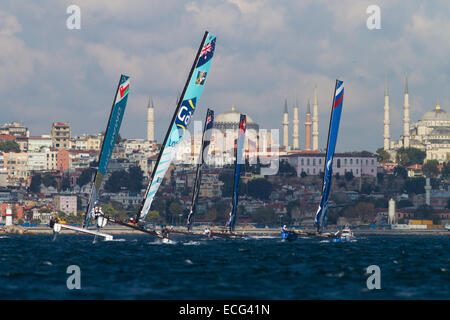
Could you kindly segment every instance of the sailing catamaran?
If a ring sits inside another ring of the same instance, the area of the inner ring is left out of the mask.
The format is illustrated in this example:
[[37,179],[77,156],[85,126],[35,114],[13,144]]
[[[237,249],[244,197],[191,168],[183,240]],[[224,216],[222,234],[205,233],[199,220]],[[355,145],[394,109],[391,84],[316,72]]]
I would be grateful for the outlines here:
[[[200,189],[201,181],[201,169],[204,162],[204,151],[209,144],[211,135],[211,130],[213,126],[214,118],[214,111],[208,108],[206,116],[205,123],[202,135],[201,149],[200,150],[199,161],[197,165],[196,176],[195,175],[194,187],[192,196],[190,212],[187,218],[187,228],[189,232],[192,227],[193,218],[196,212],[196,207],[198,199]],[[210,136],[205,139],[205,134],[207,134]]]
[[315,225],[317,233],[321,233],[326,226],[326,217],[328,209],[328,203],[331,189],[332,177],[332,168],[339,127],[343,104],[344,90],[344,85],[342,80],[336,80],[333,102],[331,110],[329,130],[327,144],[327,148],[324,166],[324,173],[322,189],[322,196],[315,218]]
[[104,217],[109,221],[123,225],[152,235],[161,238],[167,238],[168,232],[160,233],[152,230],[148,230],[143,227],[143,223],[154,199],[156,193],[159,188],[170,165],[176,153],[177,148],[184,135],[184,134],[190,123],[203,90],[211,64],[214,53],[216,41],[216,37],[212,34],[206,31],[204,35],[188,77],[167,132],[159,154],[147,188],[137,216],[131,223],[119,221],[110,217]]
[[[83,223],[83,227],[81,228],[53,222],[51,225],[55,233],[59,233],[62,228],[70,229],[86,233],[94,234],[102,236],[107,240],[112,240],[113,236],[93,231],[87,229],[89,223],[91,219],[98,201],[98,194],[112,154],[119,132],[126,106],[128,97],[130,82],[130,77],[125,75],[121,75],[111,110],[102,145],[99,157],[98,166],[93,179],[91,191]],[[106,220],[100,215],[96,217],[98,230],[106,225]]]
[[[197,233],[177,231],[172,231],[169,233],[185,235],[195,235],[209,238],[214,236],[227,238],[232,237],[245,237],[244,235],[240,235],[233,233],[236,221],[237,210],[238,206],[240,173],[242,165],[244,162],[243,154],[246,125],[246,115],[242,114],[241,113],[240,118],[235,163],[234,179],[232,199],[232,208],[226,226],[229,232],[212,232],[208,228],[205,233]],[[210,140],[202,140],[201,162],[197,165],[197,173],[195,181],[190,214],[189,214],[187,222],[188,230],[189,232],[191,225],[193,216],[195,212],[196,202],[198,198],[198,194],[200,185],[201,173],[200,169],[203,162],[203,152]],[[206,134],[209,128],[212,128],[212,121],[207,114],[207,119],[205,124]]]
[[[344,88],[343,81],[337,79],[336,82],[332,104],[326,153],[324,167],[324,175],[323,179],[321,200],[315,216],[315,223],[316,233],[305,233],[308,235],[318,235],[328,237],[333,237],[333,234],[327,233],[322,233],[322,232],[326,225],[326,217],[328,209],[328,203],[331,189],[332,177],[332,168],[339,127],[343,104]],[[295,231],[290,231],[284,226],[281,232],[282,240],[296,240],[298,235]]]

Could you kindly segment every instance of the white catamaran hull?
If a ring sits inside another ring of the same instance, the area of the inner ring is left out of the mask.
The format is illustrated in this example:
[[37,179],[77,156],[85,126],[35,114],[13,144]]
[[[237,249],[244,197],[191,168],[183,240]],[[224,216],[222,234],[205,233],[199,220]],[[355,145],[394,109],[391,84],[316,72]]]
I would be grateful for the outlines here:
[[61,230],[63,228],[80,232],[88,234],[97,235],[105,238],[105,241],[108,241],[113,240],[113,236],[108,234],[102,233],[95,231],[82,228],[73,226],[63,224],[55,223],[53,227],[53,231],[58,234]]

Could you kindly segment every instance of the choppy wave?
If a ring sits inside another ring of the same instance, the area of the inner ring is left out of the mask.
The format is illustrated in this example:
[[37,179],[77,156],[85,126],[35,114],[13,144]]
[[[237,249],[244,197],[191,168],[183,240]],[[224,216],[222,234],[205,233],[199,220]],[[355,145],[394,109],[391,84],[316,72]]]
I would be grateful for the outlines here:
[[[278,237],[254,239],[243,241],[239,239],[213,240],[196,240],[181,237],[176,245],[167,245],[160,240],[148,236],[126,235],[120,236],[126,241],[100,242],[102,245],[93,245],[91,235],[60,235],[54,243],[48,235],[9,235],[0,242],[0,299],[216,299],[426,299],[449,299],[448,287],[450,254],[450,237],[412,236],[370,236],[353,243],[331,243],[329,239],[318,239],[314,237],[283,243]],[[77,294],[66,288],[67,268],[71,265],[80,266],[82,281],[82,290]],[[369,290],[366,286],[367,268],[372,265],[380,266],[382,290]],[[102,276],[97,276],[100,269]]]

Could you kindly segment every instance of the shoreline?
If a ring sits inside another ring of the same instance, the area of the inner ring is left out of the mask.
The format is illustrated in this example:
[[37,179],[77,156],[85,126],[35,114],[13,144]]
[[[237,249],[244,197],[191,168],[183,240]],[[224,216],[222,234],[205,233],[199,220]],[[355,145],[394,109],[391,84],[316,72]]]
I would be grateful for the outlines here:
[[[364,229],[355,228],[353,231],[355,236],[388,235],[425,236],[450,236],[450,231],[445,229],[425,230],[408,230]],[[49,234],[53,234],[53,230],[45,226],[33,227],[14,226],[8,230],[4,227],[0,229],[0,234],[17,234],[28,235]],[[259,236],[280,236],[280,228],[266,228],[262,229],[254,228],[242,228],[237,227],[235,232],[239,234],[243,234]],[[139,231],[131,229],[124,226],[115,225],[113,226],[106,226],[101,232],[113,235],[134,235],[145,234]],[[60,234],[80,234],[77,231],[64,229]],[[198,232],[203,232],[203,227],[194,227],[193,229]],[[185,230],[185,227],[174,227],[175,230]],[[224,228],[219,227],[211,229],[215,231],[220,231]],[[88,230],[96,231],[93,228]],[[306,232],[310,230],[302,230]]]

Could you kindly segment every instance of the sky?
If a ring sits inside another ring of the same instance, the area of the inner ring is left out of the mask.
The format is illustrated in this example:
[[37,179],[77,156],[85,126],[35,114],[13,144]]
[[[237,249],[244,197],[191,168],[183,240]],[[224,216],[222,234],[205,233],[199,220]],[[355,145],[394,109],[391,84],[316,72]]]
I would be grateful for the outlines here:
[[[314,86],[318,87],[319,109],[319,148],[325,149],[333,89],[337,78],[344,81],[345,94],[337,152],[365,150],[374,151],[383,145],[383,112],[385,77],[389,82],[391,116],[391,138],[399,139],[402,129],[402,111],[405,73],[408,77],[411,123],[419,120],[425,112],[433,108],[438,97],[442,109],[450,112],[450,21],[446,15],[450,10],[450,1],[380,1],[320,0],[284,1],[248,0],[162,1],[109,0],[31,1],[14,0],[4,3],[0,8],[0,123],[19,121],[29,128],[32,136],[50,133],[52,121],[70,121],[73,135],[92,134],[105,130],[115,90],[121,73],[131,76],[130,93],[120,135],[126,138],[146,138],[146,109],[150,95],[155,105],[156,138],[161,143],[175,109],[177,94],[182,91],[205,29],[217,36],[215,54],[205,87],[193,120],[203,120],[207,108],[211,107],[218,113],[230,110],[233,104],[238,110],[247,114],[264,129],[281,129],[284,98],[288,100],[291,134],[294,95],[298,95],[300,126],[300,147],[304,148],[304,126],[307,98],[312,98]],[[81,29],[67,29],[67,6],[78,5],[81,11]],[[370,4],[380,6],[381,29],[368,30],[366,23],[370,15],[365,11]]]

